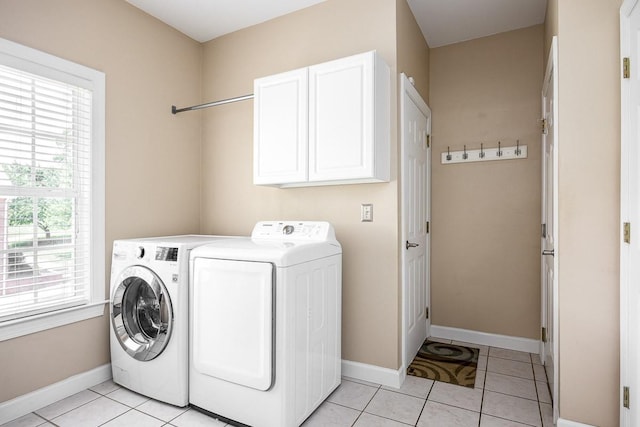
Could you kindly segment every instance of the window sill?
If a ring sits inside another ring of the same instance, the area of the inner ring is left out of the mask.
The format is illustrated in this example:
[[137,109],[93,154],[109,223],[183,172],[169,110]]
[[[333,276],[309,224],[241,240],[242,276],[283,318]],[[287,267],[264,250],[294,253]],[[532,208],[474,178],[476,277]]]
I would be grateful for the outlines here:
[[13,320],[0,325],[0,342],[14,338],[81,321],[104,315],[105,304],[110,301],[106,300],[81,306],[38,315],[20,319]]

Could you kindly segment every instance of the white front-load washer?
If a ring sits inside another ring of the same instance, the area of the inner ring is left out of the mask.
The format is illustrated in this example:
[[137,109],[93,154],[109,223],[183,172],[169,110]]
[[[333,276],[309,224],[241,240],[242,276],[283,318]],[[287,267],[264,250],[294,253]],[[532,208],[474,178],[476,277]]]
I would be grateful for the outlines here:
[[178,406],[188,405],[188,295],[189,253],[194,247],[225,238],[216,236],[184,235],[175,236],[120,240],[114,241],[111,270],[110,295],[110,344],[113,381],[133,391],[155,399]]
[[250,237],[216,242],[198,247],[192,251],[190,265],[190,307],[191,313],[190,336],[189,395],[191,405],[225,420],[257,427],[286,427],[299,426],[341,382],[341,291],[342,251],[331,225],[325,222],[274,221],[257,223]]

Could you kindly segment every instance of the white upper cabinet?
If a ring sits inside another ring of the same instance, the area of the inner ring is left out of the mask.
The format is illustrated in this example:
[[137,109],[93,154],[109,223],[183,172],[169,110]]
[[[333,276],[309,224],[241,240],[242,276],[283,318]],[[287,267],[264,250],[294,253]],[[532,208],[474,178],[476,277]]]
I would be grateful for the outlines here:
[[258,79],[255,84],[254,183],[285,187],[375,182],[389,182],[390,176],[390,67],[373,51],[290,72]]
[[389,69],[382,59],[373,52],[357,55],[309,67],[309,181],[357,180],[362,182],[389,181],[389,107]]
[[308,69],[306,68],[254,80],[254,184],[270,185],[291,182],[306,182],[308,178]]

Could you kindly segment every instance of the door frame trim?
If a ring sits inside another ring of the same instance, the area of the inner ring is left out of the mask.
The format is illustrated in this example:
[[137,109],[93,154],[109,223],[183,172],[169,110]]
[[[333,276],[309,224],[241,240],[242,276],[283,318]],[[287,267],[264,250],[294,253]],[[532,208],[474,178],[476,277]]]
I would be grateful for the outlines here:
[[[406,296],[408,293],[408,286],[406,274],[404,267],[405,256],[404,243],[406,239],[405,233],[404,200],[405,200],[403,176],[405,167],[404,162],[404,157],[406,136],[404,130],[405,115],[404,106],[405,97],[409,97],[425,115],[431,116],[431,110],[405,74],[401,72],[400,77],[401,94],[400,95],[400,125],[401,129],[400,150],[400,170],[399,174],[400,190],[400,239],[399,244],[402,285],[401,306],[401,371],[400,385],[402,384],[406,376],[406,343],[407,339],[405,301]],[[427,173],[428,175],[426,190],[430,196],[431,178],[431,164],[429,164]],[[431,220],[431,201],[429,196],[428,207],[426,214],[429,221]],[[430,258],[428,256],[426,273],[430,276]],[[430,238],[428,237],[427,253],[430,254],[431,248]],[[427,295],[430,295],[430,282],[427,279]],[[427,322],[427,336],[429,336],[429,327],[430,321]],[[430,303],[430,296],[428,298]]]
[[[549,75],[553,73],[553,85],[555,90],[553,95],[554,105],[552,118],[553,122],[554,159],[553,174],[555,183],[553,201],[555,209],[553,213],[554,253],[553,266],[554,270],[552,306],[553,329],[552,334],[553,339],[552,343],[553,363],[553,411],[554,421],[559,420],[559,294],[558,290],[559,276],[559,261],[560,255],[558,234],[558,216],[559,208],[558,187],[559,171],[558,158],[559,130],[559,92],[558,51],[558,36],[553,36],[548,57],[541,97],[544,112],[545,95],[549,81]],[[541,326],[546,326],[546,291],[541,287]],[[540,354],[543,364],[545,356],[544,343],[541,336],[540,341]],[[541,286],[543,282],[544,266],[541,254]],[[542,158],[544,162],[544,145],[542,145]],[[544,185],[545,177],[541,177]],[[543,201],[543,209],[546,209]],[[545,174],[543,169],[541,174]]]
[[[628,303],[631,290],[631,282],[632,270],[630,260],[631,247],[620,238],[620,377],[619,397],[620,417],[620,427],[627,427],[631,425],[631,415],[623,405],[623,386],[633,385],[637,386],[632,379],[633,371],[629,358],[629,353],[631,344],[629,334],[629,310]],[[633,172],[638,166],[635,161],[637,154],[633,144],[631,132],[631,89],[630,80],[621,79],[621,152],[620,175],[620,232],[619,236],[623,236],[623,223],[630,221],[633,205],[638,203],[632,195],[634,177]],[[625,0],[620,9],[620,64],[622,64],[622,58],[631,56],[631,50],[630,15],[638,3],[638,0]],[[636,238],[637,234],[631,237]]]

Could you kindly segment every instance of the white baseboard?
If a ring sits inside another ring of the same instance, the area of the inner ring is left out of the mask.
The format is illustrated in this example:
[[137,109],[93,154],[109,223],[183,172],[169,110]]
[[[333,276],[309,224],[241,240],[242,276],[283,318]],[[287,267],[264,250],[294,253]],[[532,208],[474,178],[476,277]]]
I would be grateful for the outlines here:
[[430,330],[433,337],[490,346],[538,354],[540,350],[540,342],[537,340],[482,332],[449,327],[443,326],[431,325]]
[[596,427],[591,425],[576,422],[559,418],[556,423],[556,427]]
[[[429,328],[433,337],[503,348],[538,354],[540,346],[539,341],[531,339],[494,334],[448,327],[433,325]],[[407,375],[403,366],[397,370],[346,360],[342,360],[342,375],[353,378],[387,386],[390,387],[399,388]],[[568,424],[567,427],[573,427]]]
[[346,360],[342,360],[341,368],[342,370],[342,375],[356,379],[362,380],[390,387],[399,388],[404,380],[406,375],[405,370],[401,368],[397,370],[356,362]]
[[10,400],[0,403],[0,425],[25,415],[67,397],[108,380],[112,377],[111,364],[106,364],[90,370],[73,376],[66,379]]

